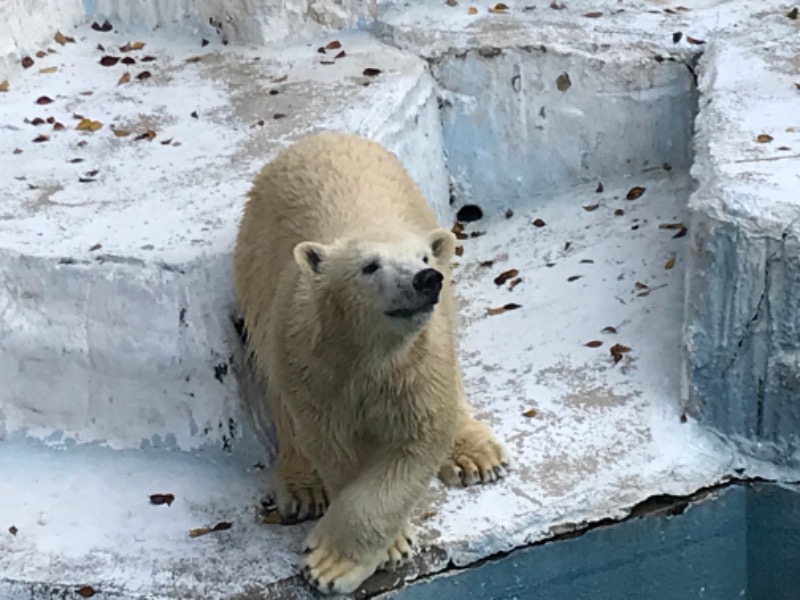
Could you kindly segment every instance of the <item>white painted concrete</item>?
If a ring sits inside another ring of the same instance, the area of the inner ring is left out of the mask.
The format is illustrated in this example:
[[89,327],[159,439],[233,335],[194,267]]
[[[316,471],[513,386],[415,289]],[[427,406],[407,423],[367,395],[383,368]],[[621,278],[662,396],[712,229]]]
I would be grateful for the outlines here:
[[[570,1],[565,9],[511,7],[511,15],[467,14],[467,5],[314,4],[229,2],[220,35],[206,20],[219,14],[213,2],[98,2],[84,5],[91,19],[112,17],[120,33],[93,33],[86,22],[69,33],[78,39],[25,71],[15,61],[53,34],[42,30],[78,22],[77,7],[27,21],[16,3],[4,4],[6,31],[17,31],[0,69],[11,90],[0,94],[0,508],[0,597],[25,598],[86,584],[122,598],[227,597],[272,590],[293,574],[299,541],[309,526],[262,526],[254,515],[267,490],[269,455],[254,438],[230,365],[239,345],[231,324],[230,251],[243,196],[256,169],[279,149],[308,131],[327,128],[363,133],[397,152],[448,225],[456,207],[448,206],[446,155],[459,205],[471,197],[488,215],[469,229],[487,233],[464,241],[456,283],[462,303],[462,354],[469,395],[516,454],[519,469],[494,488],[448,491],[435,482],[417,513],[427,544],[440,549],[420,567],[425,572],[460,565],[600,519],[623,517],[632,505],[656,493],[686,494],[744,468],[749,475],[797,476],[745,458],[693,421],[680,423],[681,334],[685,293],[692,321],[716,333],[727,317],[701,306],[698,277],[725,296],[727,259],[705,265],[686,255],[690,240],[697,251],[746,259],[758,239],[777,235],[780,221],[791,216],[798,183],[792,161],[758,162],[758,172],[728,159],[763,156],[767,147],[742,145],[758,128],[777,127],[790,77],[763,56],[797,28],[779,3],[695,2],[688,13],[667,14],[663,3]],[[774,381],[797,382],[796,325],[790,312],[800,240],[788,227],[770,296],[778,342]],[[690,221],[685,205],[694,185],[687,175],[694,61],[704,46],[687,44],[686,35],[715,42],[701,66],[701,111],[690,236],[675,239],[657,224]],[[134,65],[131,74],[150,69],[153,78],[117,86],[124,66],[100,67],[97,42],[111,49],[140,38],[156,61]],[[320,20],[334,27],[364,24],[377,11],[374,33],[403,52],[356,33],[303,37],[260,48],[238,45],[313,34]],[[728,307],[735,324],[751,309],[763,272],[756,262],[736,275],[741,297]],[[68,126],[40,145],[31,140],[46,129],[23,121],[52,115]],[[326,66],[316,48],[336,37],[348,56]],[[232,520],[229,532],[190,540],[187,529]],[[523,280],[512,292],[491,282],[506,268],[517,268]],[[104,123],[94,134],[74,131],[73,111]],[[147,495],[172,492],[178,500],[169,508],[149,506]],[[739,48],[744,48],[764,79],[748,80]],[[615,366],[607,349],[615,341],[633,349]],[[728,189],[732,177],[751,199],[710,193]],[[522,308],[490,317],[484,310],[512,301]],[[638,201],[621,199],[634,184],[648,188]],[[563,93],[554,82],[567,71],[572,85]],[[152,142],[131,139],[149,128],[158,133]],[[129,138],[114,137],[111,124],[135,132]],[[700,352],[731,347],[724,336]],[[366,66],[384,70],[373,80],[360,75]],[[81,184],[76,178],[97,168],[96,181]],[[438,88],[417,54],[431,61]],[[42,94],[56,100],[45,107],[33,103]],[[708,246],[695,230],[719,236]],[[687,291],[682,284],[687,262],[692,270]],[[601,9],[599,19],[580,16]]]

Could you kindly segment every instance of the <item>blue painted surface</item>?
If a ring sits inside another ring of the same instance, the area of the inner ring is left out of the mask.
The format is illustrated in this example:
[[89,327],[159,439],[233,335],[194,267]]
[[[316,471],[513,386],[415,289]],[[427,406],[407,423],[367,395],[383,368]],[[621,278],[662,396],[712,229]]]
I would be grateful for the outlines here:
[[709,599],[800,600],[800,494],[796,488],[765,486],[727,488],[678,516],[646,516],[590,531],[579,537],[552,542],[516,551],[504,558],[408,587],[395,597],[404,600],[524,600],[670,600]]

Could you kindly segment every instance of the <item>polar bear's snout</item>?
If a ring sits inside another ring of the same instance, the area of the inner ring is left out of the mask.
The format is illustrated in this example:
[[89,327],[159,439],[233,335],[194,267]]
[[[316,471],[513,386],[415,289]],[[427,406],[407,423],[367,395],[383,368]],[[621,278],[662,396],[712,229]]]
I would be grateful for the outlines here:
[[416,273],[413,278],[412,283],[413,287],[416,291],[434,304],[438,301],[440,292],[442,288],[443,276],[439,271],[431,268],[427,268]]

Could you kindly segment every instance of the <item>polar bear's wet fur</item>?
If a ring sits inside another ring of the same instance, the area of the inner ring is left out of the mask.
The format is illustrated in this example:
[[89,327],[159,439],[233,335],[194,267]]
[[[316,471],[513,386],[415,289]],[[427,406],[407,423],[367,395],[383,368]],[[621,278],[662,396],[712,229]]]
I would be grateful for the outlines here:
[[352,135],[324,133],[306,137],[282,152],[257,175],[247,201],[235,249],[234,268],[236,292],[256,366],[266,378],[269,404],[277,430],[279,448],[274,474],[276,501],[283,521],[291,522],[322,516],[307,538],[301,566],[308,580],[322,592],[349,593],[380,567],[395,567],[410,557],[415,539],[408,518],[433,475],[454,486],[490,482],[501,476],[509,457],[485,424],[471,418],[456,355],[455,306],[449,263],[455,249],[455,235],[437,225],[433,211],[398,159],[374,142]]

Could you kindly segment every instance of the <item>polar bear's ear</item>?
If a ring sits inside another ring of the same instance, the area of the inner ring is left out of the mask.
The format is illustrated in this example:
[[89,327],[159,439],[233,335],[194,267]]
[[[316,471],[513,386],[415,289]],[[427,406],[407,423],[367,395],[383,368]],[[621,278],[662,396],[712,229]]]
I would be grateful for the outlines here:
[[317,274],[321,271],[321,266],[327,254],[327,247],[323,244],[312,242],[301,242],[296,245],[293,252],[295,260],[302,271],[309,274]]
[[428,236],[429,241],[432,252],[435,257],[440,260],[447,260],[454,254],[456,245],[456,237],[451,231],[443,228],[437,228],[430,232]]

